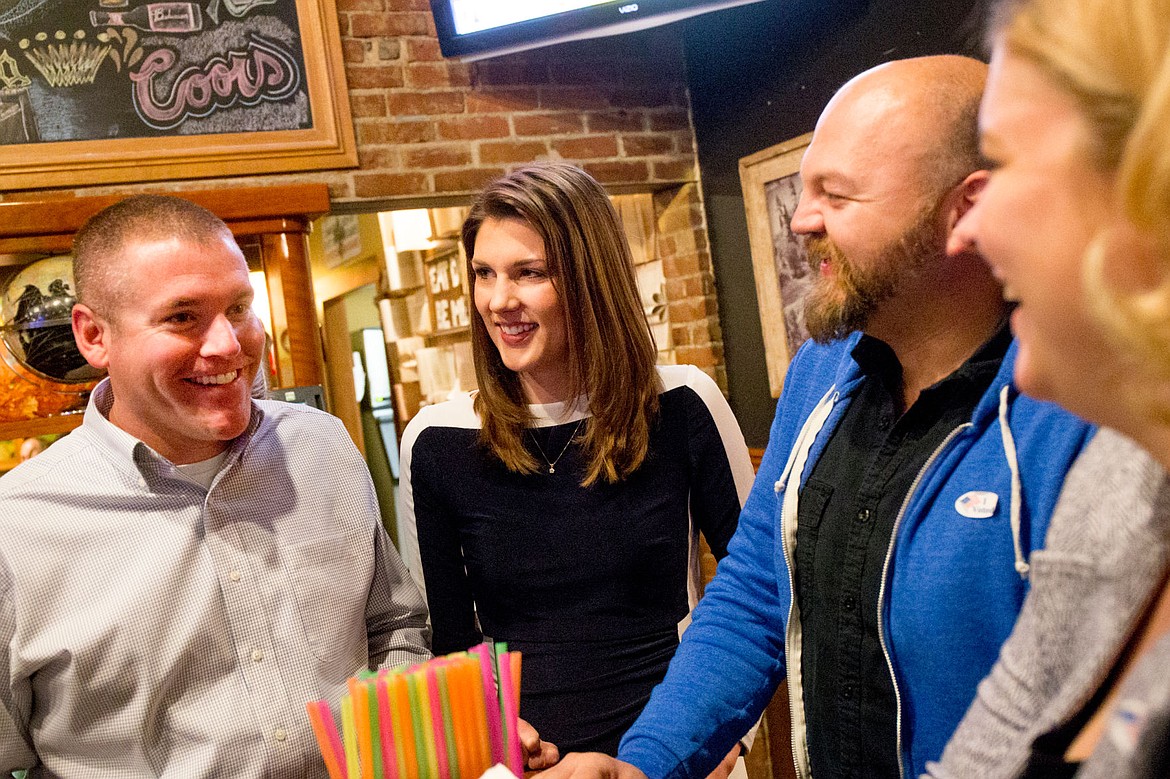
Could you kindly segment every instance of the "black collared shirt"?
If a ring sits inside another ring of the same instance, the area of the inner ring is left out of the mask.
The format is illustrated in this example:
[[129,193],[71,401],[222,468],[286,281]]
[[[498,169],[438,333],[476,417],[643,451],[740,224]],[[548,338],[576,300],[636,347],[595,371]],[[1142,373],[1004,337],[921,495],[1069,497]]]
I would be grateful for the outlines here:
[[818,777],[898,777],[897,708],[893,683],[878,634],[878,599],[895,520],[917,475],[944,439],[970,417],[999,369],[1012,337],[1006,325],[952,374],[923,391],[913,405],[902,414],[902,368],[893,350],[880,340],[864,335],[852,352],[865,377],[801,491],[795,552],[796,584],[803,633],[801,665],[812,775]]

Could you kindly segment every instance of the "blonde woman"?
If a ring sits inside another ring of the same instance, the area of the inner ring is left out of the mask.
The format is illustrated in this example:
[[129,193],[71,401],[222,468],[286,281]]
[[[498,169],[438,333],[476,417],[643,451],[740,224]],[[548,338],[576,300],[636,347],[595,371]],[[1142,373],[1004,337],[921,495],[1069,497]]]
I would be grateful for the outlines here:
[[562,751],[616,751],[618,740],[641,710],[672,656],[697,585],[696,534],[701,530],[717,557],[724,555],[753,476],[744,441],[726,402],[712,380],[693,366],[655,366],[656,350],[640,303],[630,251],[616,214],[603,188],[582,170],[560,163],[519,169],[489,185],[473,206],[462,233],[476,310],[471,332],[479,392],[424,409],[403,432],[399,519],[406,557],[429,602],[436,654],[464,649],[487,636],[521,651],[524,657],[521,715]]
[[980,115],[982,147],[994,170],[977,204],[958,227],[959,240],[973,240],[1018,306],[1011,320],[1021,348],[1014,375],[1021,389],[1116,430],[1103,430],[1071,471],[1050,528],[1047,550],[1033,554],[1033,588],[1013,635],[933,773],[939,777],[1170,776],[1170,492],[1165,469],[1170,468],[1170,140],[1170,2],[1166,0],[1018,0],[1002,4],[993,27],[991,72]]

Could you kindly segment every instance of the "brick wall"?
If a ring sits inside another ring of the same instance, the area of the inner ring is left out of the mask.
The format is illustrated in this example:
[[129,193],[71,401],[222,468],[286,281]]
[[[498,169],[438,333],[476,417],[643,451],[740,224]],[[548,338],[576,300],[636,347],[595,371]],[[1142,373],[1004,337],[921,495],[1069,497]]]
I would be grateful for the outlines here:
[[393,200],[420,202],[470,195],[490,179],[532,160],[561,159],[579,164],[610,188],[656,188],[655,207],[666,276],[672,337],[679,361],[699,364],[726,386],[706,226],[699,190],[683,54],[678,32],[668,28],[556,46],[474,63],[461,63],[442,59],[427,0],[336,0],[351,105],[359,151],[359,169],[351,170],[86,189],[85,194],[313,181],[327,183],[334,202],[376,201],[380,208],[393,207]]

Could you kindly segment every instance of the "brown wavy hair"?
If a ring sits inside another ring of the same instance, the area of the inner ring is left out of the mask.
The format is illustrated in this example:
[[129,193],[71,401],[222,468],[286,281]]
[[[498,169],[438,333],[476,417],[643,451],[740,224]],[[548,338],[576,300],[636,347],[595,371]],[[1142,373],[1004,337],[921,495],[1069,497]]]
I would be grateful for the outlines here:
[[[657,351],[640,300],[631,253],[618,216],[605,190],[585,171],[564,163],[543,163],[520,168],[490,183],[475,201],[461,231],[468,264],[468,278],[475,282],[471,267],[477,234],[486,220],[520,219],[543,239],[547,266],[566,326],[569,360],[566,368],[573,397],[586,395],[592,416],[582,433],[588,463],[582,485],[620,481],[631,475],[646,458],[651,427],[658,410],[659,381],[655,367]],[[472,346],[479,390],[473,404],[482,421],[479,440],[513,472],[535,473],[540,465],[522,440],[532,421],[518,375],[505,366],[481,316],[471,317]]]

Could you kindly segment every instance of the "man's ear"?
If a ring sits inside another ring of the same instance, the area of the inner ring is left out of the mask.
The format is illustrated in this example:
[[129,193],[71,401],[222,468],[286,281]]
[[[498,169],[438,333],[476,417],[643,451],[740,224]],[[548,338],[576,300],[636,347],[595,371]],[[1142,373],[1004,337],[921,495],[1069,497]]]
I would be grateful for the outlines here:
[[947,235],[946,254],[952,257],[970,251],[975,251],[974,236],[971,230],[971,219],[964,219],[976,205],[979,197],[989,179],[989,172],[985,170],[978,170],[971,173],[952,190],[947,206]]
[[78,303],[72,308],[72,329],[76,343],[81,354],[91,366],[100,370],[107,370],[109,363],[109,346],[110,328],[108,323],[96,315],[88,306]]

